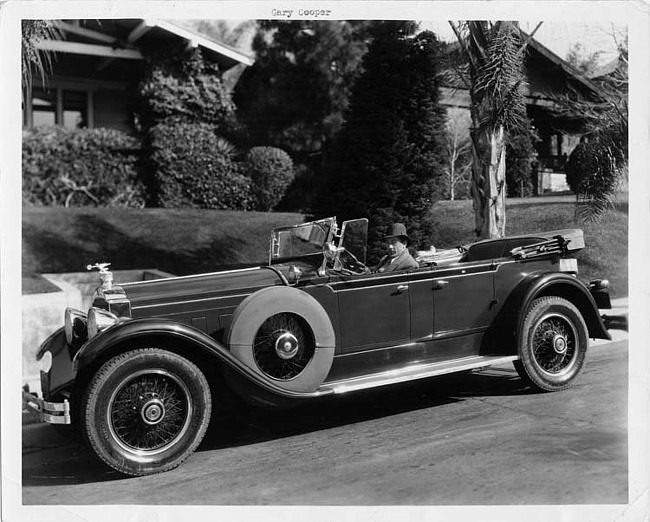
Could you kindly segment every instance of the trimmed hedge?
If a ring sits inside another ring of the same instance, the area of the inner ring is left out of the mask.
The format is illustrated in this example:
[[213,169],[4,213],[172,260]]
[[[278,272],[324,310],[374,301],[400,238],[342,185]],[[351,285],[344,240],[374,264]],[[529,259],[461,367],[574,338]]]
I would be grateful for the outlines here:
[[184,77],[180,78],[167,74],[161,70],[154,70],[146,81],[140,84],[138,92],[140,99],[140,116],[145,128],[163,123],[169,124],[173,122],[186,123],[211,123],[219,133],[228,135],[236,128],[235,107],[228,92],[218,77],[203,73],[192,77]]
[[145,190],[137,172],[141,151],[141,144],[137,139],[121,131],[110,129],[68,129],[61,127],[40,127],[23,133],[22,163],[23,167],[23,204],[30,205],[108,207],[143,207],[145,200]]
[[287,153],[280,149],[272,147],[253,147],[245,157],[245,173],[252,181],[252,193],[254,200],[255,210],[264,211],[270,211],[276,208],[286,193],[295,175],[293,162]]
[[251,193],[250,179],[242,174],[240,165],[232,158],[230,149],[224,146],[223,139],[216,135],[214,126],[204,123],[174,123],[169,125],[161,124],[152,127],[149,132],[150,146],[150,159],[153,175],[153,187],[156,206],[168,208],[189,208],[247,210],[251,209],[253,201]]

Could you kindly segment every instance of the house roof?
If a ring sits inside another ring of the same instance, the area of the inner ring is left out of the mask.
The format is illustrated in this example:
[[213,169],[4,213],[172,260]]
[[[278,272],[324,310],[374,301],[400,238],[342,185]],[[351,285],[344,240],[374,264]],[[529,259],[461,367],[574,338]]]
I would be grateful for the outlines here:
[[[543,56],[561,69],[575,81],[580,83],[595,94],[599,92],[598,86],[565,60],[560,57],[536,39],[530,38],[528,45]],[[522,31],[524,38],[528,38],[529,35]]]
[[[528,55],[526,59],[527,65],[534,61],[538,64],[543,63],[545,72],[563,77],[566,82],[591,95],[598,95],[600,90],[597,84],[587,77],[574,67],[540,42],[523,31],[521,31],[523,38],[528,40]],[[469,88],[455,67],[452,67],[445,71],[443,82],[447,88],[465,90]],[[452,42],[449,46],[449,54],[452,63],[454,62],[458,63],[462,58],[460,55],[460,45],[456,42]]]
[[100,57],[110,60],[144,60],[142,50],[147,47],[153,47],[176,40],[186,43],[187,47],[200,47],[208,58],[217,63],[221,70],[225,71],[236,66],[251,66],[255,61],[247,53],[164,20],[134,19],[104,19],[100,20],[60,20],[55,23],[63,38],[59,40],[43,40],[37,43],[37,48],[58,53],[67,53]]

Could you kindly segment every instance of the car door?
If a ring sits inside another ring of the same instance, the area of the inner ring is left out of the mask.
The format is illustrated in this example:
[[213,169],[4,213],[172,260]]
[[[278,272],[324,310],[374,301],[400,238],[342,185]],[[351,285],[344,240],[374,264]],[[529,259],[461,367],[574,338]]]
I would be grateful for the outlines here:
[[339,319],[342,353],[350,353],[401,344],[410,341],[410,309],[408,272],[398,272],[396,273],[368,274],[353,276],[338,276],[336,281],[330,283],[336,290],[339,309]]
[[490,260],[483,260],[474,262],[454,263],[450,265],[435,266],[413,272],[410,277],[410,291],[412,315],[411,333],[414,341],[422,341],[451,338],[474,333],[481,333],[490,326],[494,317],[495,292],[494,287],[495,264]]
[[434,303],[433,334],[434,339],[456,337],[461,335],[478,334],[483,332],[491,325],[494,318],[495,293],[494,284],[495,265],[491,259],[472,262],[458,263],[448,266],[436,267],[432,275],[431,285]]

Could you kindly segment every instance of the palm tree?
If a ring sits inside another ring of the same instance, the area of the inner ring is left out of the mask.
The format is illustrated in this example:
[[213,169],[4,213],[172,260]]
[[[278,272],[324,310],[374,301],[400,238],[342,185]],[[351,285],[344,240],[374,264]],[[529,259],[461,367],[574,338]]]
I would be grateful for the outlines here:
[[525,113],[523,61],[526,43],[522,41],[522,34],[515,22],[464,21],[457,24],[450,22],[459,42],[465,66],[456,71],[469,89],[471,124],[470,134],[473,154],[472,173],[472,192],[475,221],[475,232],[478,239],[504,237],[506,217],[505,210],[506,182],[505,173],[506,132],[519,126],[524,120]]
[[35,74],[44,78],[46,70],[51,67],[51,56],[46,52],[37,49],[37,44],[40,40],[49,39],[61,39],[61,35],[60,31],[53,20],[23,20],[21,28],[22,30],[21,45],[22,49],[22,71],[23,89],[24,93],[30,91],[32,79]]

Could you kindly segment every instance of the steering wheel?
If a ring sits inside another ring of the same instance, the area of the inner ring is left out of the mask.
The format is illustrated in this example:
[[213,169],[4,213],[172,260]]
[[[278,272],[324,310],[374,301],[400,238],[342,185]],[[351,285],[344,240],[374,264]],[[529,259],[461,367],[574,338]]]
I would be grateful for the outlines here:
[[358,275],[371,272],[370,270],[351,253],[345,249],[342,249],[337,255],[337,256],[333,261],[333,266],[330,267],[329,270],[338,274],[351,275]]

